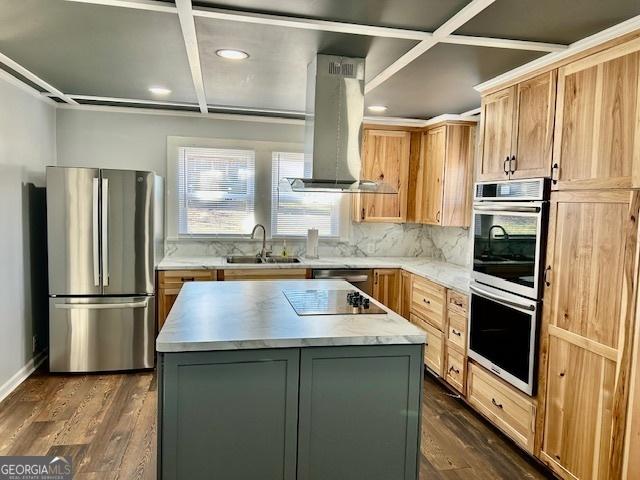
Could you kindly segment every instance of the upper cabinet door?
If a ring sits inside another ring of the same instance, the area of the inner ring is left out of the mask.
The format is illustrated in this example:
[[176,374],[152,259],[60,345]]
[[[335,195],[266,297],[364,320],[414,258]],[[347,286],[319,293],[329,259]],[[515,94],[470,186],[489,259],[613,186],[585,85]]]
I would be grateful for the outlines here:
[[423,215],[422,222],[429,224],[441,224],[442,220],[443,192],[446,149],[447,127],[443,126],[430,130],[423,134],[423,152],[424,156],[422,161],[425,171],[423,189],[423,202],[422,209]]
[[482,146],[480,154],[477,176],[479,181],[492,180],[504,180],[509,178],[509,160],[511,156],[512,142],[512,136],[514,127],[515,95],[517,87],[513,86],[486,96],[482,98],[481,125]]
[[640,39],[636,39],[577,61],[559,69],[552,176],[554,189],[611,188],[639,187],[638,168],[640,161],[640,137],[638,99],[638,72],[640,65]]
[[365,130],[364,138],[363,157],[361,178],[366,180],[381,181],[385,182],[397,189],[398,194],[361,194],[356,202],[361,221],[398,222],[406,221],[407,201],[408,175],[410,151],[410,132],[389,130]]
[[510,178],[518,179],[550,176],[553,141],[553,132],[555,108],[557,71],[553,70],[521,83],[517,85],[515,131],[513,136],[512,155],[509,162]]

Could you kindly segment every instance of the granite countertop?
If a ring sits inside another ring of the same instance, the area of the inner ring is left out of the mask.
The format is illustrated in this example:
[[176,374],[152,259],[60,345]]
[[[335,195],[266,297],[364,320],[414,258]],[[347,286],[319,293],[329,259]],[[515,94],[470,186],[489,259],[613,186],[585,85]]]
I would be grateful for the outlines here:
[[468,294],[469,290],[470,270],[465,267],[425,257],[322,257],[318,259],[308,259],[300,257],[301,263],[283,264],[227,264],[225,257],[166,257],[157,266],[157,270],[204,269],[226,269],[287,268],[400,268],[433,281],[449,288]]
[[282,292],[286,289],[322,289],[349,290],[354,288],[343,280],[273,280],[268,281],[220,282],[190,282],[184,285],[156,341],[156,349],[160,352],[173,352],[332,346],[402,344],[424,344],[426,339],[425,332],[373,299],[371,301],[385,310],[386,314],[340,315],[322,315],[298,316]]

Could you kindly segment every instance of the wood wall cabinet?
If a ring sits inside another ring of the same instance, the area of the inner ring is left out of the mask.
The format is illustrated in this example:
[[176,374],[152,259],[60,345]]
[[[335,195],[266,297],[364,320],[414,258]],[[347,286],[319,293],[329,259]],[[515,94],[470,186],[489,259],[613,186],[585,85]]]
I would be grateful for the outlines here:
[[586,189],[640,187],[640,111],[638,103],[639,97],[640,38],[633,40],[579,60],[560,68],[558,74],[558,99],[556,113],[553,160],[554,189]]
[[430,128],[423,134],[420,161],[419,178],[416,190],[417,206],[417,220],[421,223],[445,226],[470,226],[471,209],[473,157],[475,149],[475,123],[461,123],[448,123]]
[[399,269],[375,269],[374,272],[373,297],[380,302],[395,312],[400,313],[400,290],[401,278]]
[[477,168],[477,179],[481,181],[531,178],[549,176],[551,172],[551,164],[556,98],[556,84],[557,72],[554,70],[488,95],[482,97],[480,130],[481,140],[480,156]]
[[548,273],[545,285],[541,342],[541,371],[539,393],[541,404],[538,420],[540,458],[563,478],[596,479],[620,478],[627,404],[632,337],[635,320],[636,277],[635,272],[639,192],[623,190],[605,191],[565,191],[552,193],[547,257]]
[[361,174],[362,179],[385,182],[397,189],[398,194],[355,194],[353,200],[353,220],[357,222],[374,222],[401,223],[405,222],[407,217],[408,182],[411,136],[410,131],[396,130],[382,130],[366,128],[364,131]]
[[158,332],[161,329],[184,283],[192,281],[212,281],[216,280],[216,270],[209,270],[202,269],[198,270],[174,270],[158,271],[157,276],[158,281],[157,302],[157,316],[156,323]]

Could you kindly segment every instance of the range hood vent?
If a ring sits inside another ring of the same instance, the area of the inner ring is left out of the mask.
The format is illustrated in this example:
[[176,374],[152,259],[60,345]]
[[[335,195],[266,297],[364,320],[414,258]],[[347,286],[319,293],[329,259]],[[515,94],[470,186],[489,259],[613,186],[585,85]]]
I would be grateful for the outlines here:
[[314,60],[307,66],[307,88],[305,120],[305,162],[311,163],[312,178],[285,178],[279,183],[282,190],[301,192],[372,193],[398,193],[395,189],[388,184],[371,179],[362,179],[361,170],[361,145],[364,111],[364,83],[365,59],[318,54]]

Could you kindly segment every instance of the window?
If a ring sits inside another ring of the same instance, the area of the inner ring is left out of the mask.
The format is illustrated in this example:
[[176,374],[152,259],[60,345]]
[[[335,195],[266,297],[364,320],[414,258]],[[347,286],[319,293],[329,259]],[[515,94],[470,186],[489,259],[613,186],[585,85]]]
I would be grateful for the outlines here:
[[190,147],[180,147],[178,157],[178,233],[184,235],[234,235],[250,233],[251,229],[255,223],[254,202],[255,182],[255,150]]
[[280,152],[272,152],[271,232],[271,236],[306,236],[308,228],[317,228],[321,236],[339,237],[340,202],[343,195],[328,193],[305,193],[280,191],[278,187],[281,179],[287,177],[311,177],[311,165],[304,162],[304,153]]

